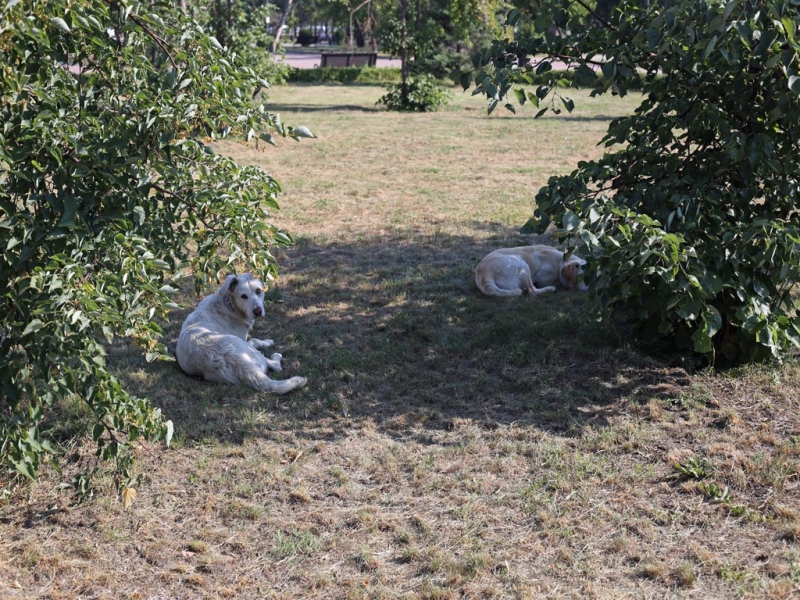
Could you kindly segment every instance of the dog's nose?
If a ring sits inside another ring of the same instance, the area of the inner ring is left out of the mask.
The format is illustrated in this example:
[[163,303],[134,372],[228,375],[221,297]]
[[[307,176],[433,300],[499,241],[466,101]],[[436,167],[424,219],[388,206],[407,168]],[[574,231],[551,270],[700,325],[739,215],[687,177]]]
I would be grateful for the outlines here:
[[260,316],[263,312],[262,308],[258,307],[255,307],[253,310],[253,314],[256,316]]

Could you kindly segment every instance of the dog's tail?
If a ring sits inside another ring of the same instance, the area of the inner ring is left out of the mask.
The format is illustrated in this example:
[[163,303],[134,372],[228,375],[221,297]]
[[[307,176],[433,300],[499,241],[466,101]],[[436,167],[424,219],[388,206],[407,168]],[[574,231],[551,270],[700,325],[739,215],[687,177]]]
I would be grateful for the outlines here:
[[509,297],[520,296],[523,292],[521,288],[509,290],[498,288],[493,279],[484,272],[476,270],[475,277],[475,281],[477,286],[482,293],[489,296]]

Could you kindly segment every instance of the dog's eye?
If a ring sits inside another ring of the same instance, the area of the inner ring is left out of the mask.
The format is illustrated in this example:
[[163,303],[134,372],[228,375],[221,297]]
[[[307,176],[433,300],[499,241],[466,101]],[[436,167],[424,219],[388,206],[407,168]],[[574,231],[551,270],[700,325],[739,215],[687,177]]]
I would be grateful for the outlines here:
[[262,289],[257,289],[255,293],[257,294],[255,295],[260,295],[264,292],[263,291]]
[[242,299],[246,299],[248,298],[247,294],[242,294],[241,297]]

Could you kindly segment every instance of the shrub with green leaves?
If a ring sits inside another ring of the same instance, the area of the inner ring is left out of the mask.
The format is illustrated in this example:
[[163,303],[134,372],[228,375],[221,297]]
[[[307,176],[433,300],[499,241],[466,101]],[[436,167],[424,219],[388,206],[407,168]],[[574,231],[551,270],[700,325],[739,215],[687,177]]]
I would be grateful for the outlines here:
[[[449,102],[450,98],[449,92],[432,76],[423,74],[414,76],[409,76],[405,82],[387,85],[387,93],[376,102],[390,110],[408,112],[434,112]],[[406,94],[403,93],[405,86]]]
[[570,1],[552,0],[541,5],[520,4],[508,14],[510,23],[519,27],[518,41],[502,40],[474,58],[475,72],[462,74],[465,88],[474,80],[478,91],[487,95],[491,109],[509,94],[543,112],[574,109],[565,82],[555,76],[531,89],[534,76],[550,73],[554,60],[566,62],[580,80],[596,86],[595,93],[625,94],[633,81],[642,83],[643,101],[633,115],[613,120],[603,141],[610,150],[601,160],[580,163],[570,175],[553,177],[536,197],[536,212],[523,231],[542,231],[554,222],[562,227],[571,245],[584,244],[592,260],[589,278],[609,314],[630,316],[644,337],[667,339],[721,363],[780,358],[791,344],[800,344],[800,321],[790,292],[800,277],[800,232],[797,227],[800,180],[800,5],[792,0],[732,0],[726,3],[683,1],[644,8],[624,0],[607,20],[591,13],[570,11]]
[[278,183],[266,173],[219,156],[205,142],[234,134],[271,143],[273,135],[300,137],[312,135],[305,129],[284,126],[277,116],[250,102],[254,88],[267,84],[195,22],[182,15],[173,2],[122,2],[115,0],[11,0],[0,5],[0,387],[0,481],[15,472],[32,479],[44,461],[57,455],[57,440],[50,440],[44,428],[60,401],[80,402],[89,416],[85,426],[96,442],[99,457],[116,461],[120,488],[129,489],[135,482],[131,468],[132,445],[137,439],[168,440],[171,426],[149,402],[129,393],[109,371],[104,344],[120,336],[140,345],[150,361],[166,355],[158,322],[170,305],[170,279],[184,273],[199,273],[198,282],[239,265],[269,279],[276,269],[269,248],[291,239],[269,223],[269,210],[277,208]]
[[400,68],[392,67],[352,67],[297,68],[289,67],[285,79],[291,83],[309,83],[316,84],[333,83],[382,84],[399,82],[401,78]]

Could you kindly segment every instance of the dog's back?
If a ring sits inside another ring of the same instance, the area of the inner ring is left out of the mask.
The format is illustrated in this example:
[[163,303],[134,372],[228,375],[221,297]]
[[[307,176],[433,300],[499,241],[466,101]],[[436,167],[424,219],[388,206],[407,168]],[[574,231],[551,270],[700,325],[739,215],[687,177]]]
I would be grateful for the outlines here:
[[530,273],[527,264],[519,258],[511,255],[490,254],[481,261],[475,270],[475,282],[480,291],[486,295],[493,296],[508,297],[519,296],[527,289],[530,278]]

